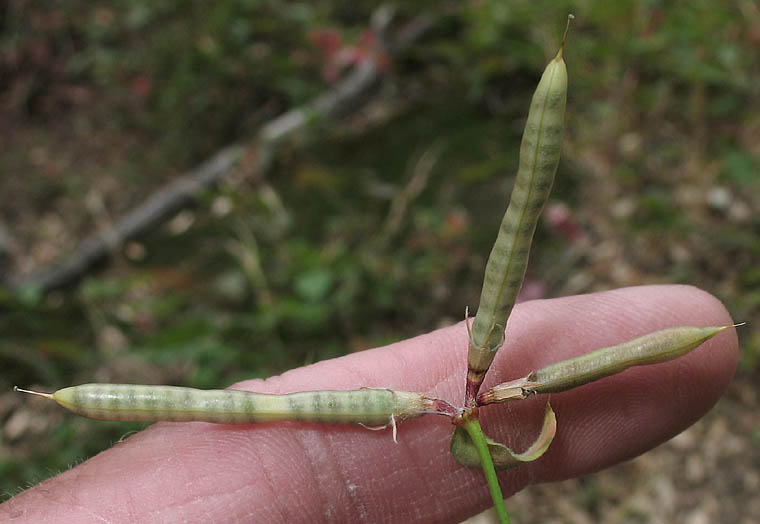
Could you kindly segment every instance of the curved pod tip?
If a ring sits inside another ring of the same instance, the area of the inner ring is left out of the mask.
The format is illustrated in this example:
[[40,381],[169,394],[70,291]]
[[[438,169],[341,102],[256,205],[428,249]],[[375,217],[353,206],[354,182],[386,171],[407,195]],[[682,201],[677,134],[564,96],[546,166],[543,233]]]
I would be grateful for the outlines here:
[[17,386],[14,386],[13,389],[14,392],[19,392],[28,394],[38,396],[49,399],[54,399],[54,394],[39,392],[31,390],[21,388]]
[[555,56],[554,60],[562,60],[563,56],[563,50],[566,43],[569,31],[571,21],[576,17],[571,13],[567,15],[567,21],[566,26],[562,40],[558,51],[556,56]]

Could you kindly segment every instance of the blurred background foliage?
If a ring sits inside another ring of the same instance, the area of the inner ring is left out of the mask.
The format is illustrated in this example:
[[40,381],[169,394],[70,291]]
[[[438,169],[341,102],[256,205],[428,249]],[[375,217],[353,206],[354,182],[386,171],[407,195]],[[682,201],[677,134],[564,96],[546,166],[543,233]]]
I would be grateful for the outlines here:
[[[210,389],[405,338],[461,319],[465,305],[476,305],[485,261],[509,195],[529,98],[546,62],[555,53],[568,11],[577,15],[566,54],[571,82],[566,140],[551,204],[541,222],[522,298],[542,298],[655,282],[696,284],[722,299],[738,322],[743,343],[740,372],[717,414],[696,429],[696,444],[677,444],[670,458],[675,469],[699,455],[704,435],[725,436],[714,424],[741,434],[738,455],[712,457],[724,467],[760,440],[760,424],[745,417],[756,408],[760,328],[760,10],[754,1],[504,1],[420,2],[395,8],[398,25],[424,12],[434,18],[432,30],[410,48],[383,64],[383,83],[368,104],[281,145],[265,175],[244,164],[194,206],[115,252],[113,258],[77,284],[46,294],[0,289],[0,491],[9,496],[115,443],[138,424],[91,422],[9,392],[14,383],[48,390],[82,382],[170,383]],[[250,139],[264,122],[331,89],[347,71],[374,52],[372,33],[367,30],[374,2],[286,2],[281,0],[62,2],[11,0],[0,7],[0,271],[21,275],[68,254],[86,234],[114,221],[154,191],[229,143]],[[567,499],[589,521],[651,521],[649,511],[674,514],[695,507],[710,518],[714,508],[679,503],[660,507],[651,497],[642,509],[629,488],[584,478],[567,488]],[[677,490],[716,484],[717,471],[684,480],[626,465],[617,475],[637,478],[642,493],[652,495],[652,474]],[[718,508],[726,516],[744,516],[740,495],[756,481],[742,477]],[[517,495],[517,511],[537,511],[528,495]],[[520,522],[542,521],[537,514],[520,515]]]

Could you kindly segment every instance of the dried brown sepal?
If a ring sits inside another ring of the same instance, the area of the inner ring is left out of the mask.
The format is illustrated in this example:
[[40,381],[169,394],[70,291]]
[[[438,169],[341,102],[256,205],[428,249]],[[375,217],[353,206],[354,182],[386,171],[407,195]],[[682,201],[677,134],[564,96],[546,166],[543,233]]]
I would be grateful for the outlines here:
[[534,393],[535,388],[542,384],[530,380],[530,375],[522,378],[499,384],[485,392],[481,392],[477,398],[478,405],[483,405],[501,403],[516,400],[522,400]]

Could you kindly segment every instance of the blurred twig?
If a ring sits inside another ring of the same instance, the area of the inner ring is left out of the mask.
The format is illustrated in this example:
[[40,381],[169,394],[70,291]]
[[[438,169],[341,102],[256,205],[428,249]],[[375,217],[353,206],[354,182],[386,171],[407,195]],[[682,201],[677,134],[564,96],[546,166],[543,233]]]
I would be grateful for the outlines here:
[[407,210],[410,205],[426,187],[430,176],[444,149],[443,143],[438,141],[424,151],[415,164],[410,178],[406,186],[396,193],[392,200],[388,214],[384,222],[378,241],[378,245],[382,250],[392,238],[396,235],[402,224]]
[[231,255],[237,259],[247,278],[251,287],[255,293],[256,299],[259,305],[266,306],[271,305],[273,301],[272,295],[266,275],[262,267],[259,248],[254,232],[241,220],[237,225],[236,229],[237,233],[235,240],[230,239],[226,244],[226,248]]
[[[202,192],[215,185],[232,171],[244,155],[256,158],[257,173],[267,172],[276,146],[286,138],[307,127],[311,122],[333,118],[358,109],[362,99],[381,78],[382,73],[376,60],[367,60],[357,65],[340,83],[311,102],[283,114],[262,126],[254,139],[248,142],[230,145],[222,149],[201,165],[162,187],[118,221],[88,236],[68,255],[48,266],[26,275],[0,275],[0,282],[12,291],[32,289],[41,294],[72,284],[84,276],[95,263],[105,258],[126,241],[154,227],[194,201]],[[386,6],[382,6],[372,15],[372,28],[377,34],[381,51],[387,55],[393,55],[422,37],[432,25],[432,20],[425,16],[418,17],[402,26],[391,39],[386,34],[392,20],[392,11]]]

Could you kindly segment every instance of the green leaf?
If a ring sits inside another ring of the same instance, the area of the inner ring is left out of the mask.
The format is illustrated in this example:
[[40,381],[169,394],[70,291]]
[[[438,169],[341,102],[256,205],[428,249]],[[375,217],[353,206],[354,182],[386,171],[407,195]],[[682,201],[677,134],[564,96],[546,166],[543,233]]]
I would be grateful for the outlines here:
[[[537,439],[528,449],[521,453],[516,453],[506,446],[486,436],[486,441],[496,469],[501,470],[508,469],[519,465],[524,462],[534,461],[542,456],[549,447],[556,433],[556,417],[549,403],[547,402],[543,426]],[[459,463],[467,467],[480,468],[480,461],[477,450],[468,433],[461,427],[456,427],[450,445],[450,452]]]
[[298,277],[295,283],[295,288],[298,294],[302,297],[313,302],[319,301],[325,298],[331,287],[333,281],[332,276],[327,270],[319,268],[315,268],[304,273]]

